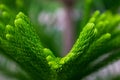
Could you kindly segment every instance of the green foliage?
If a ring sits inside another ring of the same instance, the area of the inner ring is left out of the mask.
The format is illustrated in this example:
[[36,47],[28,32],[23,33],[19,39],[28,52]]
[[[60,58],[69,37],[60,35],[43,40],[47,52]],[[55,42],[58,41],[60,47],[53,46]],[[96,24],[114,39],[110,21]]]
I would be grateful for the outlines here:
[[[6,6],[2,4],[1,6],[0,4],[0,13],[1,11],[0,18],[0,49],[3,53],[5,55],[16,62],[28,75],[31,79],[32,80],[71,80],[76,79],[74,80],[79,80],[90,74],[113,61],[119,59],[120,55],[120,49],[119,51],[120,45],[120,31],[118,27],[118,26],[120,22],[120,15],[118,14],[112,14],[112,12],[111,11],[107,11],[101,14],[99,11],[94,12],[94,13],[90,19],[89,18],[88,16],[83,19],[84,20],[82,24],[81,23],[82,27],[85,23],[86,24],[81,31],[78,38],[72,48],[66,56],[61,58],[62,57],[56,57],[53,52],[49,49],[44,47],[42,44],[34,26],[28,17],[23,12],[19,12],[16,16],[16,12],[11,10]],[[103,62],[99,62],[95,64],[93,64],[99,57],[105,55],[105,54],[109,54],[109,57],[105,58]],[[86,9],[87,14],[85,15],[88,15],[90,9]],[[21,2],[17,2],[20,3],[16,5],[23,6]],[[85,4],[87,4],[91,6],[89,2]],[[113,53],[108,53],[112,51],[113,51]],[[88,21],[85,19],[89,19]]]

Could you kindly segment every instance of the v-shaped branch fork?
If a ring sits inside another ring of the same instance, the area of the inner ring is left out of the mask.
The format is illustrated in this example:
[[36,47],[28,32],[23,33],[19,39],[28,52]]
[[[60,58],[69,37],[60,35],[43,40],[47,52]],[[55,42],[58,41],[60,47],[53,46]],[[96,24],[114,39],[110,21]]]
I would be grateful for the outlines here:
[[[120,15],[118,19],[118,14],[117,16],[112,23],[108,22],[112,19],[108,17],[106,20],[106,13],[98,17],[99,13],[97,10],[95,13],[83,29],[73,47],[66,56],[62,58],[56,57],[54,55],[49,49],[43,47],[33,25],[31,23],[28,17],[26,16],[21,12],[17,15],[15,20],[14,21],[14,25],[10,25],[4,26],[5,25],[0,25],[0,47],[4,52],[18,63],[34,80],[69,80],[74,78],[81,77],[87,74],[84,74],[84,70],[88,71],[86,70],[91,67],[89,67],[89,63],[95,59],[95,54],[98,58],[100,55],[98,51],[103,50],[101,49],[106,49],[106,47],[100,48],[103,47],[108,40],[111,45],[113,43],[110,41],[111,37],[110,31],[112,31],[114,25],[117,25],[120,20]],[[108,30],[107,32],[104,27],[107,26],[108,23],[111,24],[110,28],[106,29]],[[99,31],[103,30],[103,33],[99,32]],[[106,44],[107,48],[108,46],[110,44]],[[108,15],[111,16],[112,18],[112,15]],[[115,47],[117,46],[116,44]],[[105,19],[104,17],[105,15]]]

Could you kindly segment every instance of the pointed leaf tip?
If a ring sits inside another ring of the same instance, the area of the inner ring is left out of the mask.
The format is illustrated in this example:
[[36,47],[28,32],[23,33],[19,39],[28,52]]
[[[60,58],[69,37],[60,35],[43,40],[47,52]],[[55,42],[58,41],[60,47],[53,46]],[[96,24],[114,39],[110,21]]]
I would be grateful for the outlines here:
[[6,39],[9,40],[13,37],[12,36],[11,34],[6,34]]
[[110,33],[106,33],[106,38],[110,38],[109,39],[111,38],[111,34]]
[[10,25],[6,25],[6,30],[9,34],[9,32],[14,30],[12,26]]
[[23,12],[19,12],[16,17],[16,19],[21,18],[22,18],[26,17],[24,13]]

